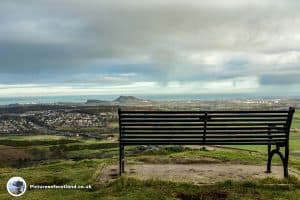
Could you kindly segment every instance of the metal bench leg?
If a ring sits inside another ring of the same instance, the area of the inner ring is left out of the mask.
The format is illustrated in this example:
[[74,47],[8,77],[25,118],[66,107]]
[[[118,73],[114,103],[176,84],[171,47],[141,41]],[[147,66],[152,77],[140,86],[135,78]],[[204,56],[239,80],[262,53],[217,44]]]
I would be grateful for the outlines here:
[[284,170],[284,177],[288,177],[288,163],[289,153],[289,149],[288,144],[285,148],[285,155]]
[[120,143],[119,150],[119,174],[121,177],[122,173],[122,146]]
[[282,156],[284,155],[280,152],[280,148],[277,144],[276,147],[276,149],[273,149],[273,150],[269,152],[269,145],[268,148],[268,156],[267,169],[266,173],[271,173],[271,164],[272,158],[275,153],[278,154],[281,159],[282,163],[283,163],[284,173],[284,177],[288,177],[288,157],[289,151],[288,153],[288,148],[286,145],[285,150],[285,156]]
[[124,145],[121,145],[120,143],[119,150],[119,175],[121,176],[123,172],[124,174],[125,169],[124,171],[124,156],[125,158],[124,149]]
[[121,169],[123,174],[125,171],[125,156],[124,145],[122,145],[122,155],[121,153],[122,157],[122,168]]
[[271,158],[272,160],[270,153],[271,155],[271,146],[272,145],[268,144],[268,155],[267,168],[266,173],[271,173]]

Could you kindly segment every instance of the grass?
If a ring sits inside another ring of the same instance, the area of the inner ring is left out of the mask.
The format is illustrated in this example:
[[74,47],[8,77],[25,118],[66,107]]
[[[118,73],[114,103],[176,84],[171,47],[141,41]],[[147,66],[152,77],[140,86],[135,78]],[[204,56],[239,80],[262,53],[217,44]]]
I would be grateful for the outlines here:
[[[297,199],[299,194],[299,182],[292,179],[286,182],[293,183],[293,186],[284,188],[276,186],[271,187],[265,186],[265,182],[280,183],[282,182],[278,180],[263,180],[255,182],[246,182],[248,181],[240,182],[226,181],[214,185],[206,186],[199,186],[187,184],[175,183],[156,180],[138,181],[137,180],[124,177],[113,183],[109,186],[113,196],[121,199],[271,199],[280,198]],[[111,193],[107,194],[111,196]]]
[[[50,185],[57,184],[55,185],[72,184],[79,184],[83,185],[88,184],[94,184],[97,177],[94,176],[98,170],[100,170],[104,165],[109,163],[109,161],[102,159],[93,159],[89,160],[75,161],[67,160],[63,160],[55,162],[50,164],[42,165],[20,169],[18,170],[10,168],[0,168],[0,180],[5,180],[0,182],[0,199],[10,199],[6,191],[4,190],[6,181],[13,176],[20,176],[24,178],[29,184],[42,185]],[[47,190],[49,191],[38,191],[28,192],[24,199],[39,199],[37,198],[46,199],[48,194],[48,199],[54,197],[54,199],[60,199],[65,193],[74,196],[68,191],[64,191],[62,190],[58,192]],[[71,193],[80,193],[84,193],[81,191],[74,191]]]
[[[193,185],[186,183],[178,183],[155,180],[150,180],[142,181],[131,178],[122,177],[117,180],[107,185],[101,187],[97,186],[94,186],[94,190],[89,191],[83,190],[74,190],[70,191],[66,190],[60,190],[58,193],[50,190],[35,190],[25,193],[26,194],[18,199],[25,199],[23,200],[32,199],[122,199],[126,200],[155,199],[201,199],[205,200],[220,199],[293,199],[298,199],[300,192],[300,185],[298,181],[292,178],[283,182],[282,180],[270,179],[265,179],[251,182],[245,181],[238,182],[232,181],[225,181],[214,185],[202,186]],[[4,200],[7,199],[11,199],[7,194],[1,193],[0,198]],[[269,183],[276,184],[285,183],[289,185],[282,186],[278,185],[268,185]]]
[[56,128],[55,129],[55,130],[60,131],[69,131],[80,132],[78,131],[83,132],[99,132],[100,127],[75,127],[77,128],[73,127],[58,127]]
[[54,140],[65,139],[69,139],[70,137],[61,136],[51,135],[33,135],[29,137],[27,136],[1,136],[1,140],[12,140],[17,141],[38,140]]
[[[22,196],[17,199],[93,199],[223,199],[298,199],[300,192],[300,183],[292,177],[288,179],[268,179],[253,181],[247,181],[237,182],[225,180],[221,183],[216,184],[209,186],[199,186],[187,183],[178,183],[155,180],[140,181],[132,178],[122,177],[109,184],[103,185],[98,184],[101,173],[101,169],[105,166],[117,162],[118,154],[118,144],[112,141],[98,140],[84,140],[77,137],[76,142],[56,145],[55,141],[59,141],[68,138],[40,136],[34,136],[32,140],[18,136],[1,138],[0,140],[23,141],[27,142],[32,141],[31,145],[19,147],[8,146],[2,145],[4,149],[0,149],[0,153],[11,151],[16,155],[23,156],[29,156],[33,159],[39,156],[45,156],[46,160],[41,160],[31,165],[19,168],[4,166],[0,167],[0,199],[12,199],[6,191],[6,181],[13,176],[22,176],[27,182],[27,184],[42,184],[49,185],[78,184],[82,185],[91,184],[94,188],[91,190],[34,190],[28,191]],[[240,148],[256,150],[256,153],[231,149],[222,149],[216,148],[212,151],[178,148],[167,148],[152,152],[136,153],[137,147],[126,147],[127,161],[132,163],[143,162],[164,162],[168,163],[177,162],[188,163],[197,162],[197,159],[206,158],[214,159],[220,162],[238,163],[245,164],[266,164],[266,146],[237,146]],[[292,152],[300,151],[300,135],[297,133],[292,133],[291,138],[291,147],[290,166],[300,170],[300,158]],[[51,157],[51,147],[56,147],[56,151],[63,149],[62,155],[54,158]],[[42,141],[51,141],[51,146],[44,143],[36,144],[34,141]],[[279,156],[275,156],[273,164],[280,164]],[[275,184],[284,183],[289,185],[283,186],[277,185]],[[275,185],[265,185],[270,183]]]
[[296,110],[293,117],[295,118],[293,119],[300,119],[300,110]]
[[294,113],[292,124],[292,128],[300,128],[300,111],[299,110],[295,110],[297,111]]
[[300,120],[298,120],[294,119],[292,122],[292,128],[300,128]]

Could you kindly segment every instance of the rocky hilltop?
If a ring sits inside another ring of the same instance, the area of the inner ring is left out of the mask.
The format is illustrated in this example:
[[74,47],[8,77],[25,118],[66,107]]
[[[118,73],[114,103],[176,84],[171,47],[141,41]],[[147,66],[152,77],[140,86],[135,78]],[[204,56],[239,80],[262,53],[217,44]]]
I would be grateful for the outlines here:
[[135,104],[138,105],[142,105],[146,103],[146,104],[152,102],[149,100],[143,99],[132,96],[119,96],[119,97],[112,101],[97,100],[93,99],[89,100],[86,101],[86,104],[91,105],[131,105]]
[[137,103],[141,103],[148,102],[148,100],[141,99],[133,96],[119,96],[118,98],[113,101],[121,104],[128,104]]

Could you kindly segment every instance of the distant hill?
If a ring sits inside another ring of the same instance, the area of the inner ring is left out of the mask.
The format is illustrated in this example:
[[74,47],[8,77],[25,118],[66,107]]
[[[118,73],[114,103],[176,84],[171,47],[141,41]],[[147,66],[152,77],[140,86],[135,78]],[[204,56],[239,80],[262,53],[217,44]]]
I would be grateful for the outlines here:
[[132,96],[119,96],[118,98],[113,101],[120,104],[135,104],[148,102],[150,101],[142,99]]
[[150,103],[150,101],[148,100],[142,99],[132,96],[119,96],[119,97],[112,101],[108,101],[102,100],[91,99],[87,100],[85,104],[88,105],[121,105],[119,104],[126,105],[131,105],[135,104],[137,105],[141,104],[144,105],[146,103]]
[[99,100],[89,99],[91,100],[87,100],[86,103],[87,104],[111,104],[111,101]]

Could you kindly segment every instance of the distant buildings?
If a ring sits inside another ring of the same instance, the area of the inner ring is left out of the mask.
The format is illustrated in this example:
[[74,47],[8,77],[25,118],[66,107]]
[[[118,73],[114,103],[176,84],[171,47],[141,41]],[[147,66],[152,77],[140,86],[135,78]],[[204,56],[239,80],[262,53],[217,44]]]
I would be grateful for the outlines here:
[[0,118],[0,134],[12,134],[33,133],[44,130],[49,129],[58,130],[64,128],[64,129],[85,128],[98,128],[105,127],[112,121],[117,119],[117,114],[110,112],[101,112],[98,114],[88,114],[84,113],[65,110],[58,111],[54,110],[46,110],[44,111],[31,111],[18,115],[14,114],[13,116],[4,117]]

